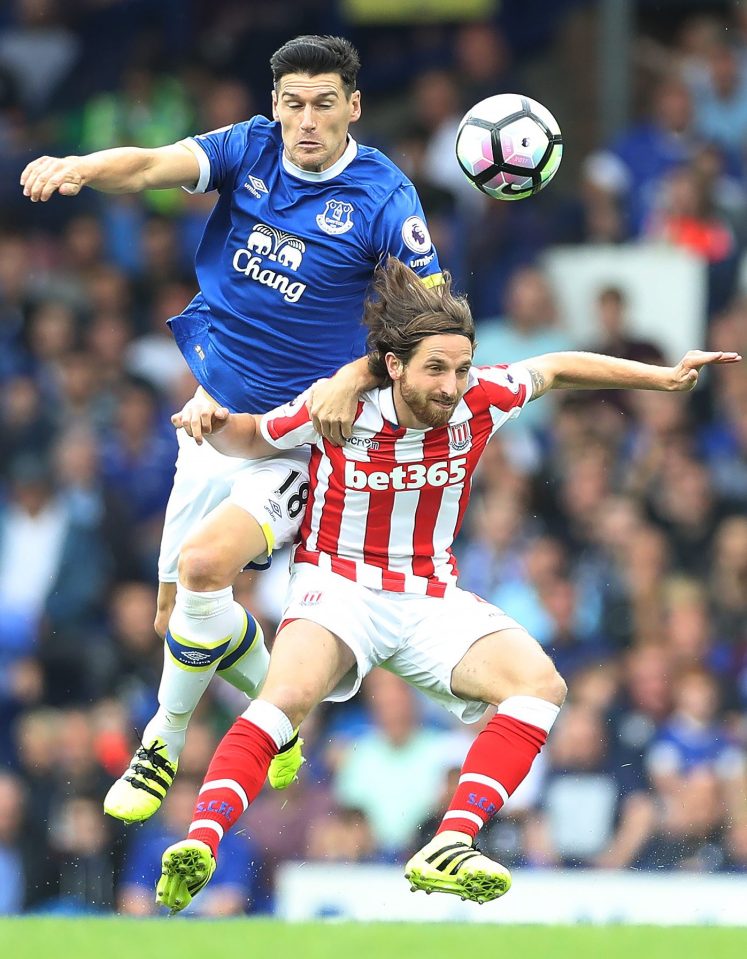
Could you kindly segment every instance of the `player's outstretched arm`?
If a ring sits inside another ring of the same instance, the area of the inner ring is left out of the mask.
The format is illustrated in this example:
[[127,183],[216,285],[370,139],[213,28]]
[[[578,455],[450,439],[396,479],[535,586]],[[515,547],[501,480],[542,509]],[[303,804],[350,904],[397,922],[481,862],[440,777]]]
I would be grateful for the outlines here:
[[225,455],[252,459],[277,454],[277,449],[269,444],[261,434],[259,424],[261,419],[258,415],[246,413],[233,414],[227,409],[217,404],[209,407],[202,398],[195,395],[180,412],[172,415],[171,421],[176,429],[183,428],[200,446],[205,438],[219,452]]
[[742,360],[740,353],[723,351],[711,352],[695,350],[687,352],[676,366],[659,366],[598,354],[572,351],[547,354],[524,360],[519,364],[528,370],[532,379],[534,399],[553,389],[634,389],[668,391],[672,392],[692,390],[697,383],[700,370],[705,366],[736,363]]
[[101,151],[83,156],[53,157],[43,156],[28,164],[21,175],[20,181],[24,194],[34,202],[45,202],[55,193],[65,196],[76,196],[85,185],[101,192],[118,194],[140,192],[147,189],[163,189],[183,186],[194,187],[199,179],[199,165],[196,157],[184,144],[176,143],[153,149],[143,149],[135,147],[124,147]]

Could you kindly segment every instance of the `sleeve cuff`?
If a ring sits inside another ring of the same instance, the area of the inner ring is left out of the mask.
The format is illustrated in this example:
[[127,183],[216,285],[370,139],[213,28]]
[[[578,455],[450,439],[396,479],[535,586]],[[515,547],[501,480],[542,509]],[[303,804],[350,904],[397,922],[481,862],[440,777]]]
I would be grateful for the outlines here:
[[533,393],[533,385],[532,378],[527,368],[520,364],[509,366],[509,371],[525,386],[526,394],[525,405],[532,399]]
[[259,425],[262,437],[272,446],[277,447],[277,443],[275,439],[270,435],[267,423],[267,416],[261,416]]
[[208,186],[210,175],[210,162],[208,156],[195,139],[190,137],[180,141],[179,142],[194,155],[198,162],[199,166],[199,177],[195,186],[191,188],[186,186],[181,187],[189,194],[201,194],[206,192]]

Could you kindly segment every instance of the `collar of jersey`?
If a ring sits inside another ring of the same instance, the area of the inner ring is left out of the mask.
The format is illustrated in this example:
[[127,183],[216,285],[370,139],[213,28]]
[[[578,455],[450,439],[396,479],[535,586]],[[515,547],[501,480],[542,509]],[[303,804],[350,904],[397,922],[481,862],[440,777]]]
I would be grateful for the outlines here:
[[356,157],[358,145],[352,137],[348,135],[348,144],[342,156],[329,168],[320,172],[305,171],[288,160],[283,150],[282,157],[283,167],[285,171],[296,178],[310,182],[322,182],[332,179],[340,174]]

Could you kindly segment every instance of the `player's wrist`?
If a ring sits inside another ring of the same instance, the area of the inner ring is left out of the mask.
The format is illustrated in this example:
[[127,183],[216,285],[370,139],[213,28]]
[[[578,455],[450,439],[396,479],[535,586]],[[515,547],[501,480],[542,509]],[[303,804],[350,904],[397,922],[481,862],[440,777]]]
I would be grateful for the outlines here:
[[339,371],[337,375],[344,374],[344,382],[351,392],[356,393],[364,392],[373,388],[380,384],[375,376],[371,373],[367,358],[363,357],[348,364]]

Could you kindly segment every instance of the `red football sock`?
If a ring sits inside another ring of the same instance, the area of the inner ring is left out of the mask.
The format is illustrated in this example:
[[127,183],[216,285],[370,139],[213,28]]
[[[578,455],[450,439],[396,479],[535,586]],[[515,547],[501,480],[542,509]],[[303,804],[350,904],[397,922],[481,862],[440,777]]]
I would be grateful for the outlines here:
[[547,739],[547,732],[542,728],[504,714],[496,714],[474,741],[462,766],[459,784],[436,834],[449,830],[467,834],[474,839],[479,831],[499,809],[526,776],[533,762]]
[[260,792],[265,780],[271,761],[278,751],[275,740],[258,726],[243,718],[238,718],[219,744],[208,769],[196,803],[188,838],[200,840],[208,844],[216,858],[218,845],[225,832],[230,829]]

